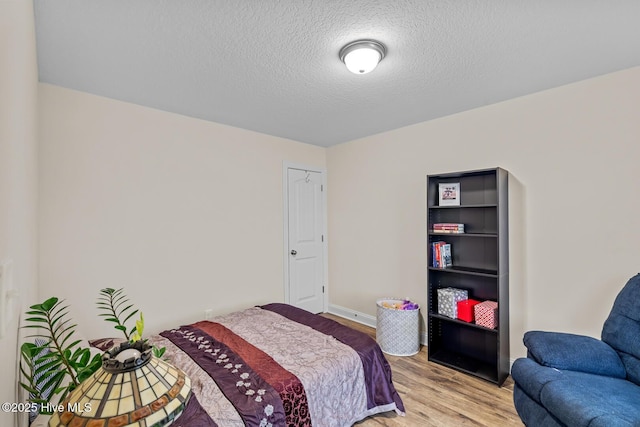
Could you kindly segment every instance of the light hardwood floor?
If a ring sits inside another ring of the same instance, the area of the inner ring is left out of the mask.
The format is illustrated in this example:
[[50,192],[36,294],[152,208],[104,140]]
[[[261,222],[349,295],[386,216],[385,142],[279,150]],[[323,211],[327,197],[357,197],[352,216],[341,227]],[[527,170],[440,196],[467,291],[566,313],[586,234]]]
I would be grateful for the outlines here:
[[[496,385],[428,361],[426,347],[421,347],[421,351],[415,356],[402,357],[385,355],[391,366],[394,384],[403,401],[406,411],[406,416],[402,417],[392,413],[379,414],[357,423],[356,427],[394,426],[438,427],[477,426],[497,427],[506,426],[523,426],[513,406],[513,382],[509,376],[501,388]],[[375,329],[331,314],[322,315],[366,333],[375,338]]]

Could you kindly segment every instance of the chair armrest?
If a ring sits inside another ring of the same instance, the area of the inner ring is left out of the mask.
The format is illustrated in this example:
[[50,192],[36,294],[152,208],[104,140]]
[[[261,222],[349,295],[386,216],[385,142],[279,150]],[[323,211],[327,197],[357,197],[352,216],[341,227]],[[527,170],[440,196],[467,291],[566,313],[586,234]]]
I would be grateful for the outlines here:
[[541,365],[558,369],[576,371],[620,378],[626,378],[626,370],[617,352],[603,341],[587,336],[555,332],[531,331],[525,333],[523,341],[528,350],[528,356]]

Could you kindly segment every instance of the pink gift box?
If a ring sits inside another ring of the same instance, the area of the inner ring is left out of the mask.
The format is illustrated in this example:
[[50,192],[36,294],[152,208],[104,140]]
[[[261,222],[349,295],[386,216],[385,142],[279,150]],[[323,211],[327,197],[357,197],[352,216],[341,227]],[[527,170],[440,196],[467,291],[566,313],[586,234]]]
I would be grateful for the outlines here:
[[477,325],[493,329],[497,328],[498,322],[498,303],[494,301],[484,301],[474,306],[475,321]]

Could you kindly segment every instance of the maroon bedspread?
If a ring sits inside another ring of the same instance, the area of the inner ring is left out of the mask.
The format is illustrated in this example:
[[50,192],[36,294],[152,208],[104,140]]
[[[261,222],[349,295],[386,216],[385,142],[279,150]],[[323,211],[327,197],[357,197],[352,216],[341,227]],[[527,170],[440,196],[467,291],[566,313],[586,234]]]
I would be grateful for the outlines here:
[[325,318],[286,304],[273,303],[261,307],[261,308],[273,311],[289,319],[308,326],[322,333],[333,336],[341,342],[353,348],[361,358],[367,381],[367,400],[368,408],[372,408],[391,402],[395,402],[398,409],[403,412],[405,411],[403,402],[392,384],[392,374],[390,366],[377,343],[369,336],[330,319]]
[[[229,329],[233,326],[207,321],[203,321],[159,334],[185,353],[213,380],[226,399],[232,404],[243,425],[249,426],[290,426],[335,425],[341,421],[312,420],[307,391],[298,377],[280,365],[267,353]],[[366,407],[348,423],[354,422],[368,415],[391,410],[404,414],[404,406],[392,383],[390,367],[376,342],[365,334],[344,326],[334,321],[285,304],[269,304],[260,307],[331,337],[352,348],[360,356],[366,390]],[[219,426],[226,427],[224,421],[216,420],[207,407],[209,396],[199,396],[195,393],[189,401],[182,415],[174,422],[174,426],[207,427]]]

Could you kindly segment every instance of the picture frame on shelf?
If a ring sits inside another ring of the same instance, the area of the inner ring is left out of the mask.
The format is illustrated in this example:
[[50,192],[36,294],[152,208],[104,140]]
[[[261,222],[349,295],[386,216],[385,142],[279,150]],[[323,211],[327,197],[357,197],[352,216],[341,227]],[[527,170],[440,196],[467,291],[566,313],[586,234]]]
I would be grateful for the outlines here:
[[458,182],[456,183],[439,183],[439,206],[460,206],[460,183]]

